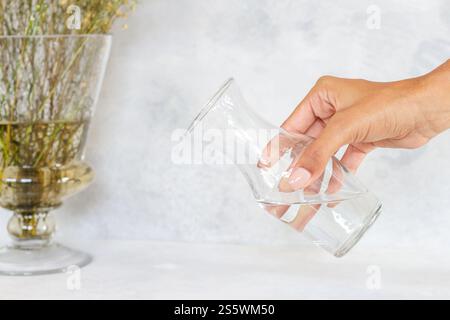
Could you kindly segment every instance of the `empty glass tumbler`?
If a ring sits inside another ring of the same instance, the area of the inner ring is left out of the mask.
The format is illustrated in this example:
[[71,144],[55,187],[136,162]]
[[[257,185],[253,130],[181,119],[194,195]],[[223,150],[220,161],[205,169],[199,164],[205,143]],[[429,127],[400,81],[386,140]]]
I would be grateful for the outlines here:
[[196,157],[205,163],[233,163],[237,165],[249,184],[258,203],[270,213],[303,234],[314,243],[337,257],[343,256],[355,245],[381,212],[381,202],[372,194],[334,157],[329,161],[323,175],[303,189],[295,190],[283,188],[283,182],[289,176],[295,159],[301,156],[303,148],[314,139],[306,135],[288,132],[265,121],[250,109],[234,80],[230,78],[219,90],[201,111],[188,129],[186,140],[201,153]]

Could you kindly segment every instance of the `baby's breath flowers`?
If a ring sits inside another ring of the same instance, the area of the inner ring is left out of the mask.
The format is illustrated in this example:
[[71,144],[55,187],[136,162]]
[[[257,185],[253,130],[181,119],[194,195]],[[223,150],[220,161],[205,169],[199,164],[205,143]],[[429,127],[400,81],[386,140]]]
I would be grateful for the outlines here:
[[[108,34],[116,20],[126,18],[128,13],[134,9],[136,0],[0,0],[0,179],[6,167],[13,166],[49,167],[57,163],[67,163],[75,158],[83,144],[81,138],[86,130],[93,102],[90,88],[87,84],[99,66],[95,64],[99,49],[104,43],[103,34]],[[71,28],[68,22],[74,14],[78,15],[76,28]],[[66,35],[78,35],[73,38]]]
[[[0,0],[0,35],[12,35],[75,34],[86,34],[109,33],[115,21],[119,18],[126,18],[128,13],[134,9],[136,4],[136,0],[13,0]],[[80,10],[80,28],[74,29],[68,28],[66,22],[70,15],[68,12],[71,6],[77,6]]]

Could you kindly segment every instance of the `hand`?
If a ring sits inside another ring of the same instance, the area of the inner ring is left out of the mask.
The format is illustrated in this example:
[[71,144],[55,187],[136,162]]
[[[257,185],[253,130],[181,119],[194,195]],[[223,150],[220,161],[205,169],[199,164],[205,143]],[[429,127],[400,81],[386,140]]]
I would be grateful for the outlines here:
[[439,133],[450,127],[450,60],[430,73],[420,77],[394,82],[382,83],[363,80],[338,78],[329,76],[321,77],[315,85],[281,126],[289,132],[301,133],[317,138],[306,147],[301,157],[294,163],[292,172],[287,179],[287,185],[292,191],[303,188],[320,177],[327,163],[340,147],[349,144],[341,160],[342,164],[354,173],[368,153],[377,147],[400,148],[416,148],[422,146]]

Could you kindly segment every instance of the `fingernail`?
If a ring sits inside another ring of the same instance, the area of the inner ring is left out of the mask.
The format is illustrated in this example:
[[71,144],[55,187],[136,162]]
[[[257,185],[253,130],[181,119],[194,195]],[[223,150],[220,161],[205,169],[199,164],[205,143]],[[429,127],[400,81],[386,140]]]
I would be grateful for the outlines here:
[[306,186],[311,177],[311,173],[307,170],[304,168],[300,167],[298,168],[294,168],[288,180],[289,185],[295,190],[303,188]]
[[263,156],[259,159],[259,160],[257,164],[257,167],[260,168],[267,168],[271,166],[270,160],[267,158]]

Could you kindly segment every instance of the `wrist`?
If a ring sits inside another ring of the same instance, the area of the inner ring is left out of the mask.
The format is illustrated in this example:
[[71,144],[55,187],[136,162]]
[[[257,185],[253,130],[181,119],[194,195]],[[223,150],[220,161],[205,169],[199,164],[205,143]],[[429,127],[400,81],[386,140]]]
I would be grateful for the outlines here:
[[416,89],[422,117],[428,120],[431,127],[437,134],[450,128],[450,59],[443,64],[431,72],[423,76],[418,78]]

